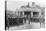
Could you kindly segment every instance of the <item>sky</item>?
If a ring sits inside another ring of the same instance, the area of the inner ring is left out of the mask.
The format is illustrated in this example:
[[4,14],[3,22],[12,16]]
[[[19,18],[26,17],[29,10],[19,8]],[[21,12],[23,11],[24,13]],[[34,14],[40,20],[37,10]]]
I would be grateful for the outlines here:
[[14,11],[18,8],[19,8],[24,5],[24,6],[28,4],[29,1],[30,6],[32,2],[35,2],[36,4],[41,6],[42,7],[46,6],[45,5],[45,1],[33,1],[35,0],[31,1],[27,0],[26,1],[22,0],[7,0],[7,10],[11,10]]

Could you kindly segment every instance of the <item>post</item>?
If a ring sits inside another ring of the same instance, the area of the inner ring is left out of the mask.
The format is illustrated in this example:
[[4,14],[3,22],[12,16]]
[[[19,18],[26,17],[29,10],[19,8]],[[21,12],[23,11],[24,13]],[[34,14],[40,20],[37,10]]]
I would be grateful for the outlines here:
[[23,12],[23,17],[24,15],[24,10]]
[[33,17],[33,12],[31,10],[31,17]]
[[[31,19],[33,16],[33,12],[31,10]],[[31,23],[32,23],[32,22],[31,21]]]
[[8,21],[8,30],[9,28],[9,19],[7,17]]
[[23,20],[23,25],[24,23],[24,18]]
[[41,27],[41,19],[39,19],[40,23],[40,29]]

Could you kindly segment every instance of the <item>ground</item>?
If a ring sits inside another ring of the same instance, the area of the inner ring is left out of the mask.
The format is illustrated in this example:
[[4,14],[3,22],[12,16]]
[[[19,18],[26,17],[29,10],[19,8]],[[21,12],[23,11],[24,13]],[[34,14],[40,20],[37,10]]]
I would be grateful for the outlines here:
[[[40,29],[40,23],[38,22],[39,23],[31,22],[30,24],[26,24],[18,26],[13,26],[9,28],[9,30],[19,30],[30,29]],[[45,24],[41,23],[41,28],[45,28]],[[7,30],[8,31],[8,29]]]

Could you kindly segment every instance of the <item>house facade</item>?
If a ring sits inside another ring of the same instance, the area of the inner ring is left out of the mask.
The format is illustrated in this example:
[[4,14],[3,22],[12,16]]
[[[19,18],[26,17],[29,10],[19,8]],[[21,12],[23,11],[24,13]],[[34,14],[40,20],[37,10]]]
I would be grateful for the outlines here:
[[[23,23],[30,23],[31,21],[36,19],[36,20],[41,17],[41,9],[40,9],[36,6],[34,2],[32,2],[32,6],[29,5],[29,2],[26,6],[22,6],[18,9],[17,9],[15,13],[16,13],[16,17],[21,18],[23,18]],[[25,22],[25,20],[26,20],[26,21]]]
[[21,6],[18,10],[17,8],[14,14],[15,15],[11,14],[14,16],[9,16],[8,21],[9,21],[9,25],[13,25],[24,24],[30,24],[32,22],[39,22],[43,20],[41,20],[42,18],[42,14],[41,16],[42,12],[41,8],[38,4],[37,6],[34,2],[32,2],[32,6],[29,5],[29,3],[25,6]]

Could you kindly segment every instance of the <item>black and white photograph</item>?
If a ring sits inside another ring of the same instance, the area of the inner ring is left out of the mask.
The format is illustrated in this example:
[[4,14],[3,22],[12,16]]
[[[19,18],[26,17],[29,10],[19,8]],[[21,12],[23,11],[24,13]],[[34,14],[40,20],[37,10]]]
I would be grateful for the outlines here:
[[41,3],[41,4],[38,2],[26,1],[17,1],[13,0],[15,1],[11,0],[13,1],[5,0],[5,29],[6,31],[13,30],[20,30],[33,29],[38,29],[42,28],[45,29],[45,8],[44,4]]

